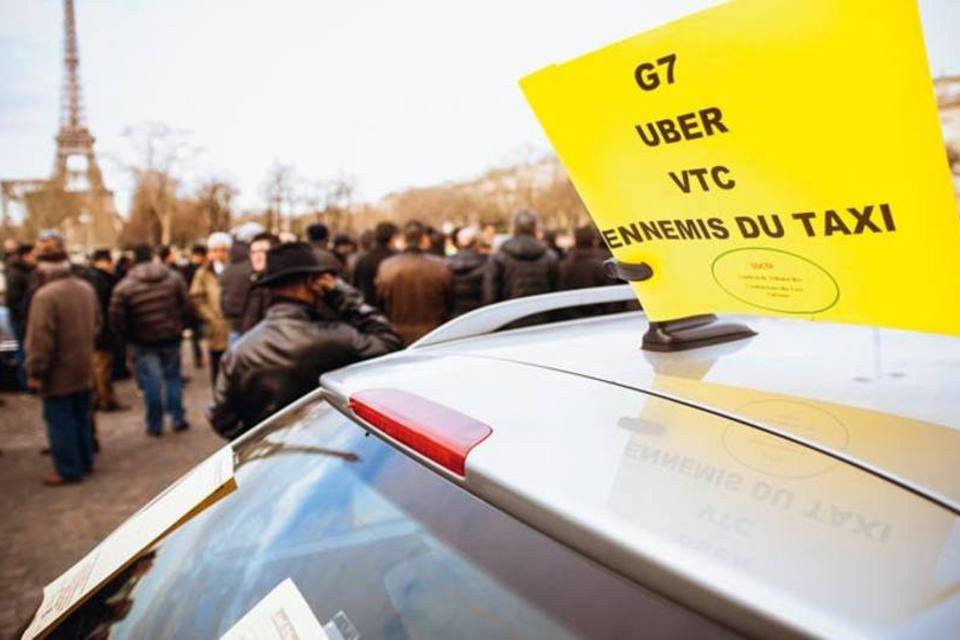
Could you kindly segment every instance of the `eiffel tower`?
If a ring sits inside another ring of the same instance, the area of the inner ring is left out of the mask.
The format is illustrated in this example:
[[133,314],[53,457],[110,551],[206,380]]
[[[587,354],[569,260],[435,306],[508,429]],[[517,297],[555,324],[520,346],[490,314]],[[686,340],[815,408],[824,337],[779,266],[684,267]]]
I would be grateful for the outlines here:
[[56,154],[52,176],[48,179],[6,180],[0,183],[4,224],[8,222],[10,205],[16,203],[26,210],[28,227],[35,232],[45,228],[56,228],[63,232],[68,249],[89,251],[97,247],[115,247],[117,239],[119,220],[111,191],[106,188],[94,150],[95,139],[87,128],[82,107],[76,25],[73,0],[64,0],[64,80],[62,90],[59,129],[56,139]]
[[64,80],[62,89],[59,130],[56,139],[57,147],[53,174],[49,185],[55,193],[60,194],[66,210],[61,226],[69,246],[91,249],[95,246],[114,246],[116,242],[118,218],[112,194],[106,187],[94,151],[95,140],[86,125],[82,106],[76,24],[73,0],[64,0]]

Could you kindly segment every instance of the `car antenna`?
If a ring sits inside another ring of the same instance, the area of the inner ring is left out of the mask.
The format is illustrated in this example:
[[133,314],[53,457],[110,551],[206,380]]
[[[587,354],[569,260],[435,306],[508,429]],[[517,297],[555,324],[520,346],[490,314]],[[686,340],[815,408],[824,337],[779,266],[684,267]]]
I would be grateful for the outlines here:
[[[642,349],[647,351],[666,352],[681,351],[753,337],[757,333],[742,323],[720,322],[715,314],[702,314],[663,321],[650,321],[648,330],[643,337]],[[651,279],[655,273],[646,262],[628,263],[611,258],[604,262],[604,269],[609,276],[629,282],[641,282]]]

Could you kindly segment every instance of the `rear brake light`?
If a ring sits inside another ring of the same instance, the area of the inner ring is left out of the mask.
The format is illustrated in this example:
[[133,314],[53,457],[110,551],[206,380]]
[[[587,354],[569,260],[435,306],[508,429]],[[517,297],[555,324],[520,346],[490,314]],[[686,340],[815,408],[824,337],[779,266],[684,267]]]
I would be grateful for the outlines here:
[[352,395],[349,400],[349,406],[356,415],[382,432],[447,469],[461,476],[465,476],[465,459],[470,450],[490,435],[493,431],[489,426],[466,415],[417,395],[394,389],[382,388],[362,391]]

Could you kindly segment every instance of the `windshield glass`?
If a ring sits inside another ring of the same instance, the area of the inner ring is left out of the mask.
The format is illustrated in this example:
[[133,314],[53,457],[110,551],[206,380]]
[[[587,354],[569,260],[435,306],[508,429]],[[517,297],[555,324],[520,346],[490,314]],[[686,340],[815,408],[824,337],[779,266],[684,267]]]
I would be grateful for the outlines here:
[[323,402],[314,402],[286,415],[238,445],[237,490],[180,528],[74,614],[60,630],[64,636],[157,637],[219,637],[285,579],[291,578],[321,625],[334,624],[344,637],[383,638],[625,637],[644,633],[716,635],[714,625],[656,597],[505,515],[371,436]]

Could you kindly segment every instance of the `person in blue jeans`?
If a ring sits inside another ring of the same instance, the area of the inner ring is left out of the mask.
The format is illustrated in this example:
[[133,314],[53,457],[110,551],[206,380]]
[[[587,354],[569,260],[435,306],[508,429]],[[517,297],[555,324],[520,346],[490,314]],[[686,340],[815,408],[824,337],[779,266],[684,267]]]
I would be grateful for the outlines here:
[[146,406],[146,424],[148,435],[159,436],[162,431],[164,408],[169,412],[174,431],[180,431],[188,428],[182,404],[182,388],[180,342],[166,346],[150,346],[134,345],[133,350],[134,370],[138,384],[143,394]]
[[185,283],[179,273],[154,260],[153,252],[148,245],[138,245],[134,250],[134,266],[112,292],[109,309],[110,323],[115,333],[128,339],[132,347],[135,374],[145,401],[145,418],[147,435],[158,438],[162,432],[164,411],[170,414],[173,431],[183,431],[189,428],[182,404],[182,384],[180,364],[180,343],[185,320],[192,312]]
[[46,479],[45,484],[53,486],[65,483],[76,482],[93,471],[94,457],[92,414],[92,392],[88,390],[60,396],[43,397],[43,415],[46,422],[51,455],[57,475]]
[[55,473],[43,479],[46,485],[55,486],[79,482],[93,470],[94,452],[91,409],[93,339],[99,329],[100,314],[95,295],[89,284],[73,274],[66,254],[61,250],[54,250],[40,256],[38,268],[41,284],[32,297],[25,342],[28,388],[41,393],[50,449]]

